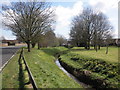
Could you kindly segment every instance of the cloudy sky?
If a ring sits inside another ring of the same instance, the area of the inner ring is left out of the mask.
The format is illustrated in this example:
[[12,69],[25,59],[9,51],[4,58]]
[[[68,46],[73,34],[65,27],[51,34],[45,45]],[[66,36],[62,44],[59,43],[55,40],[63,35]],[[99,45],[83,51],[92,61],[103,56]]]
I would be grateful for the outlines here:
[[[62,35],[68,39],[69,38],[70,26],[72,18],[77,15],[81,13],[83,9],[83,8],[87,7],[91,7],[92,9],[96,11],[100,11],[104,13],[109,19],[109,20],[113,26],[114,27],[113,34],[114,38],[117,38],[118,36],[118,4],[119,0],[50,0],[48,1],[52,2],[52,8],[56,9],[55,10],[56,18],[56,24],[55,31],[53,31],[57,34],[58,34]],[[0,29],[0,31],[3,33],[0,33],[0,36],[4,36],[7,39],[15,39],[15,36],[13,36],[11,31],[7,30],[3,30],[5,29],[0,25]],[[5,0],[5,2],[1,1],[0,3],[0,7],[3,3],[4,4],[10,5],[10,2],[13,0]],[[1,20],[1,14],[0,15],[0,23],[1,24],[2,21]]]

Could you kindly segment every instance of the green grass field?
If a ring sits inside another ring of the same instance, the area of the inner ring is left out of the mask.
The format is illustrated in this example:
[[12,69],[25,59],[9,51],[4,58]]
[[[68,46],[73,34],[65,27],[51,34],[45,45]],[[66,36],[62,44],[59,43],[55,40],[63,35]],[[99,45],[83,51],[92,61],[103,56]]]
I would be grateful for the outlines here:
[[19,88],[20,87],[19,84],[19,69],[18,60],[20,52],[17,52],[17,53],[10,61],[7,65],[3,70],[1,73],[2,75],[2,88]]
[[55,57],[53,55],[57,52],[59,52],[67,49],[62,47],[61,48],[59,47],[57,48],[43,48],[40,50],[34,49],[33,48],[29,54],[26,49],[25,52],[25,58],[29,66],[35,80],[37,84],[38,88],[82,88],[81,86],[72,79],[70,78],[60,69],[58,67],[55,63],[55,61],[54,63]]
[[[51,47],[47,48],[42,48],[39,50],[35,48],[36,49],[31,49],[31,51],[29,54],[25,48],[25,54],[24,52],[25,58],[26,60],[34,77],[37,84],[38,88],[83,88],[80,85],[70,78],[61,70],[58,67],[55,63],[55,56],[54,58],[55,53],[57,53],[68,50],[67,48],[61,47]],[[106,47],[100,48],[102,49],[97,52],[94,50],[84,50],[84,48],[82,47],[75,47],[68,51],[66,52],[68,53],[63,55],[60,57],[64,58],[64,61],[74,67],[79,68],[81,67],[81,64],[77,62],[70,60],[71,56],[74,54],[85,59],[91,59],[89,58],[99,59],[103,60],[112,64],[117,63],[118,61],[118,48],[116,47],[109,47],[109,52],[106,56],[105,51]],[[20,87],[19,74],[19,68],[18,61],[19,55],[20,53],[18,52],[11,60],[8,64],[4,69],[1,74],[2,74],[2,88],[18,88]]]
[[75,47],[71,49],[70,50],[68,53],[61,55],[61,60],[62,62],[67,64],[67,65],[76,69],[82,70],[85,71],[83,70],[88,70],[94,74],[89,76],[94,78],[94,80],[98,78],[102,78],[106,82],[108,82],[108,86],[106,87],[117,87],[117,86],[119,79],[120,75],[118,73],[118,48],[116,47],[109,47],[109,53],[107,54],[105,53],[105,49],[107,48],[103,47],[97,52],[96,51],[92,49],[90,50],[86,50],[82,47]]
[[[28,53],[26,49],[25,52],[25,58],[28,63],[28,64],[37,84],[38,88],[84,88],[81,86],[73,80],[66,75],[63,71],[59,69],[57,65],[56,65],[54,61],[55,59],[55,57],[53,55],[58,52],[63,51],[68,49],[62,47],[58,47],[56,48],[44,48],[40,50],[34,49],[29,53]],[[0,74],[2,74],[2,88],[18,88],[22,87],[19,85],[21,84],[20,79],[18,60],[20,52],[17,52],[17,53],[10,61],[4,69]]]
[[[98,50],[97,52],[94,50],[84,50],[84,48],[82,47],[75,47],[71,50],[75,50],[76,51],[71,51],[72,53],[79,54],[81,56],[91,58],[101,59],[109,62],[111,62],[115,63],[113,62],[118,63],[118,47],[109,47],[109,51],[107,55],[106,52],[106,47],[101,47],[101,50]],[[79,49],[80,49],[80,50],[79,51]]]

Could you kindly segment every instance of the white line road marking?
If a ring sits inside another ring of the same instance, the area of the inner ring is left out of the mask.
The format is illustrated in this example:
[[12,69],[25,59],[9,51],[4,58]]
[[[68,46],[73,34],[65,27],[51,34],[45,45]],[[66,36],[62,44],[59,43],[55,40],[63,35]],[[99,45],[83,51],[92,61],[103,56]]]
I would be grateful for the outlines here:
[[7,62],[0,68],[0,73],[4,68],[9,62],[12,58],[13,58],[18,51],[18,49],[15,53],[15,54],[13,54]]

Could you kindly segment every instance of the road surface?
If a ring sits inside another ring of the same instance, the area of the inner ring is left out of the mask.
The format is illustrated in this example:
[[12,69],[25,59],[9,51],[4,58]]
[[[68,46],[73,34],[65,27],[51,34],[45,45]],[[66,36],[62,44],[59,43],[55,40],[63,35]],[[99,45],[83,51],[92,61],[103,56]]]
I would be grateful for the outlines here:
[[1,55],[2,53],[2,58],[0,58],[1,66],[0,64],[0,69],[4,66],[7,61],[15,54],[17,50],[18,50],[23,46],[11,46],[7,47],[4,47],[0,48],[2,51]]

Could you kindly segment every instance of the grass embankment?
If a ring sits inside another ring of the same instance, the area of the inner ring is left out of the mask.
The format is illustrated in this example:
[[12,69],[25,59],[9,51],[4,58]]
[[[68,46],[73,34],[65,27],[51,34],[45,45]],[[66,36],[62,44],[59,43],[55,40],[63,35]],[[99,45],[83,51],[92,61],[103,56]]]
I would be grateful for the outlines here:
[[[76,75],[81,74],[78,72],[86,71],[86,70],[89,71],[87,75],[83,75],[86,77],[89,77],[90,81],[94,81],[93,82],[96,81],[96,84],[97,84],[97,79],[99,79],[98,82],[99,87],[103,87],[107,88],[105,87],[113,88],[117,87],[118,82],[120,79],[118,73],[118,49],[115,47],[110,47],[109,50],[109,54],[106,55],[105,52],[105,48],[100,48],[102,49],[97,52],[94,51],[96,50],[84,50],[80,48],[73,48],[69,53],[62,55],[61,56],[62,59],[60,60],[65,64],[69,66],[65,68],[69,68],[68,67],[75,70],[69,70],[74,73],[76,70],[74,69],[77,69],[78,70]],[[85,72],[83,73],[87,74]],[[90,82],[91,84],[92,82]],[[94,82],[93,85],[94,84],[95,84]],[[71,68],[72,67],[74,68]]]
[[15,56],[14,56],[3,70],[1,73],[2,75],[2,88],[19,88],[20,87],[19,84],[19,69],[18,60],[20,52],[21,51],[17,52]]
[[32,88],[32,87],[31,83],[27,83],[29,82],[28,71],[27,73],[25,65],[22,59],[21,58],[19,62],[18,60],[20,55],[20,49],[15,55],[6,66],[0,74],[2,75],[2,87],[3,89],[8,88],[6,89],[13,88]]
[[54,54],[61,51],[67,50],[66,48],[62,47],[59,47],[55,48],[43,48],[40,50],[34,49],[33,48],[29,54],[26,49],[24,55],[27,62],[29,66],[35,80],[38,87],[39,88],[83,88],[80,85],[70,78],[61,70],[59,68],[55,63],[55,61],[54,63],[55,57],[52,55],[56,55]]
[[96,52],[93,48],[92,46],[92,50],[86,50],[82,47],[75,47],[71,50],[73,50],[72,53],[79,54],[79,55],[84,57],[88,58],[92,57],[91,58],[101,59],[104,60],[108,62],[114,63],[118,63],[118,47],[109,47],[108,52],[108,54],[106,54],[106,47],[101,47],[101,49]]

